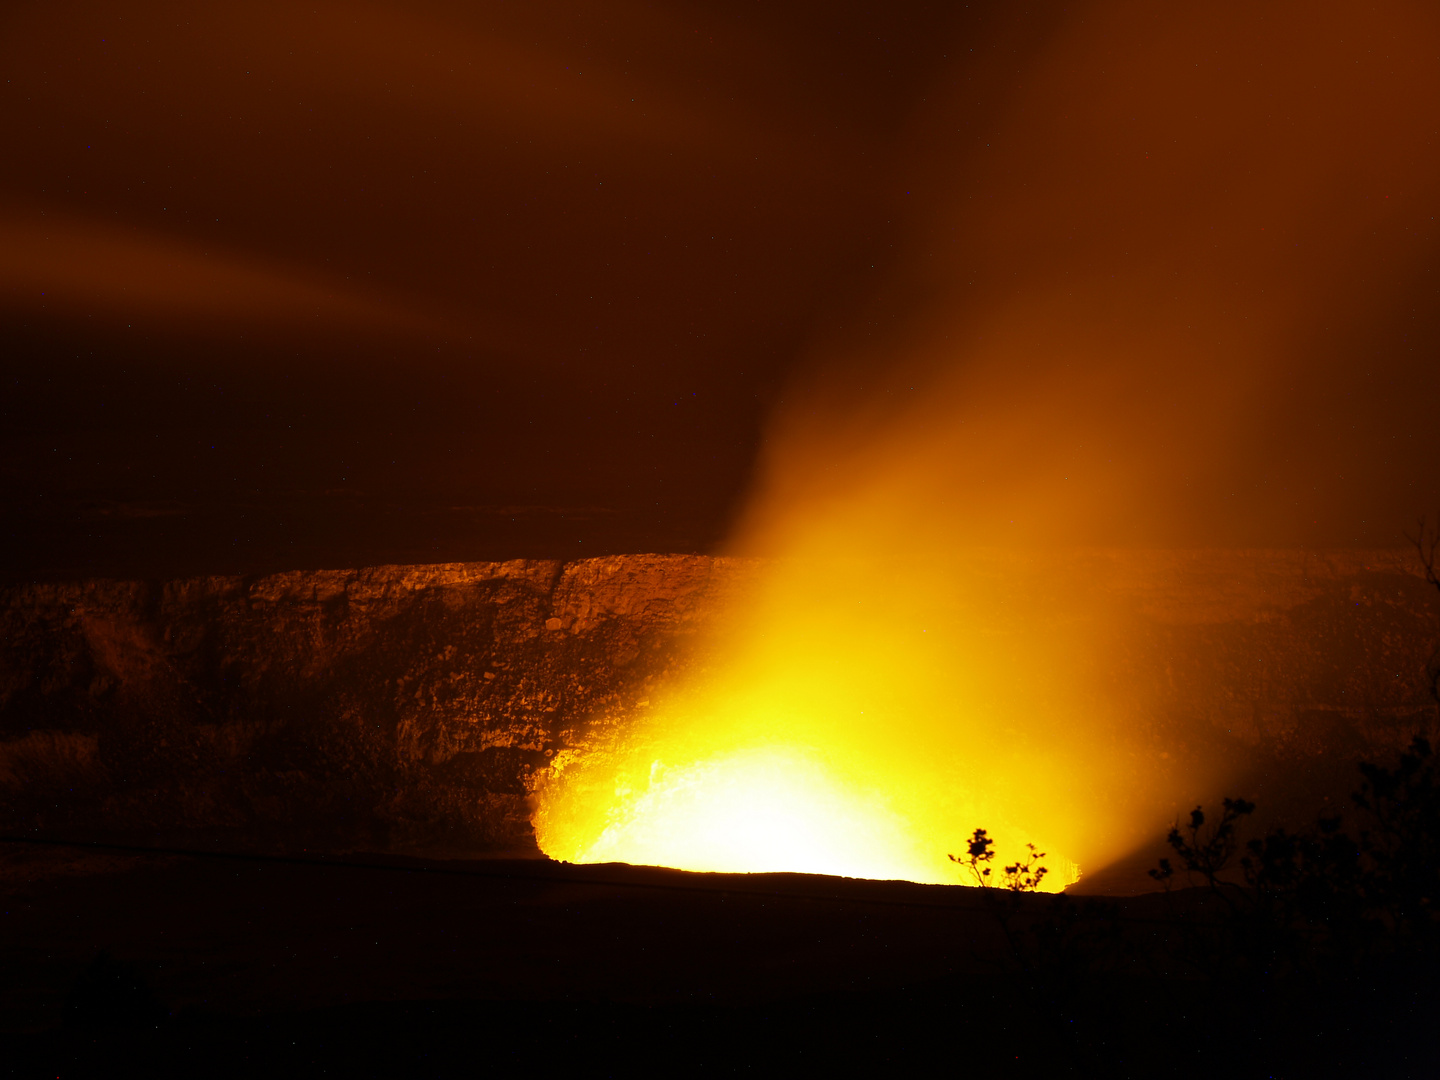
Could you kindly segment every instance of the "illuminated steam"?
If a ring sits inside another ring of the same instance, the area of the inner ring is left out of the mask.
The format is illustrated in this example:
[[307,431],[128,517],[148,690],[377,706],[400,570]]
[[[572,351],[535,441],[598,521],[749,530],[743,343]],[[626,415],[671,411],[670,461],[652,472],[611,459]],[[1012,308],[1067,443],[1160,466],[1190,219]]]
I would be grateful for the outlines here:
[[[1403,487],[1406,439],[1431,430],[1438,365],[1420,366],[1386,335],[1435,250],[1440,38],[1433,9],[1419,5],[1119,3],[1080,7],[1019,70],[994,57],[959,62],[916,120],[896,178],[911,200],[910,243],[869,306],[828,331],[776,411],[754,495],[733,538],[733,550],[774,557],[766,582],[712,644],[716,660],[659,700],[653,722],[547,787],[536,828],[545,851],[567,858],[665,862],[702,869],[821,869],[863,875],[959,880],[945,859],[977,825],[998,835],[1005,859],[1025,840],[1092,869],[1165,827],[1175,802],[1208,796],[1228,779],[1217,764],[1194,759],[1179,793],[1146,770],[1145,735],[1116,720],[1122,687],[1100,685],[1108,598],[1057,572],[1007,577],[1004,551],[1018,547],[1307,545],[1389,514],[1389,543],[1433,493]],[[972,106],[977,78],[1011,87],[1002,107],[987,113]],[[835,825],[824,835],[796,807]]]

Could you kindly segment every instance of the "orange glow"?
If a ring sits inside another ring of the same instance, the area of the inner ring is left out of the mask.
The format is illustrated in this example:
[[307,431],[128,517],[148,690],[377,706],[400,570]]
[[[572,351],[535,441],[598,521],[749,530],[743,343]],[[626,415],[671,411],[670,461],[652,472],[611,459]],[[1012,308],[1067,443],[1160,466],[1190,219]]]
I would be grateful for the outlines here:
[[[968,882],[953,864],[905,814],[895,810],[885,792],[846,781],[821,764],[821,755],[815,750],[779,745],[740,749],[670,769],[657,759],[636,787],[630,777],[620,777],[604,817],[591,816],[588,830],[543,829],[543,847],[550,856],[579,863],[625,862],[713,872],[792,872],[938,883]],[[1057,891],[1078,878],[1078,868],[1063,858],[1052,858],[1046,888]]]
[[904,819],[887,808],[881,795],[851,789],[824,768],[813,755],[789,746],[747,748],[670,769],[657,760],[639,786],[622,789],[600,835],[586,848],[564,853],[577,862],[625,861],[710,871],[794,871],[878,878],[934,879],[936,862],[913,850]]
[[[1014,857],[1028,840],[1050,853],[1051,887],[1060,888],[1078,877],[1069,848],[1088,831],[1072,781],[1081,747],[1067,732],[1066,705],[1050,700],[1053,677],[1074,665],[1056,652],[1044,677],[1020,680],[1016,646],[1046,648],[1035,634],[1008,632],[993,619],[978,633],[974,589],[994,593],[977,580],[920,580],[921,567],[888,569],[838,561],[782,561],[714,639],[710,659],[667,693],[648,722],[616,732],[611,741],[558,764],[542,792],[535,824],[540,847],[552,857],[581,862],[620,861],[719,871],[804,871],[963,884],[961,870],[948,860],[976,826],[992,831],[1002,859]],[[1091,776],[1105,774],[1098,752],[1091,752]]]
[[564,858],[658,861],[701,869],[829,868],[866,875],[961,881],[945,860],[977,826],[992,831],[1003,863],[1030,841],[1049,853],[1056,886],[1075,877],[1065,860],[1096,870],[1164,829],[1177,811],[1231,781],[1222,753],[1199,749],[1162,781],[1134,688],[1105,684],[1106,654],[1125,649],[1112,597],[1056,560],[1053,572],[1025,571],[1003,551],[1036,544],[1188,546],[1203,535],[1246,546],[1355,498],[1337,449],[1333,478],[1301,483],[1313,460],[1292,451],[1315,421],[1310,388],[1351,363],[1323,335],[1376,316],[1433,244],[1430,208],[1440,174],[1423,116],[1436,90],[1434,13],[1415,5],[1150,5],[1088,4],[1038,49],[991,127],[967,126],[972,70],[957,68],[952,98],[939,93],[917,116],[904,191],[915,191],[908,249],[866,308],[832,326],[773,414],[762,466],[731,550],[777,556],[758,591],[735,609],[706,661],[672,689],[650,720],[553,776],[544,790],[536,828],[543,849]]

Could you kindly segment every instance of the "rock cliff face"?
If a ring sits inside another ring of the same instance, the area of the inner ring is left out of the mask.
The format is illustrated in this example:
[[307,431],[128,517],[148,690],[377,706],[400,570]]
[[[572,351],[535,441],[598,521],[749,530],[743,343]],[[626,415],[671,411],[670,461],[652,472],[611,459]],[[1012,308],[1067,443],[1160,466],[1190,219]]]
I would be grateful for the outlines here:
[[[759,576],[759,563],[709,557],[640,555],[562,563],[534,561],[393,567],[153,583],[102,581],[12,587],[0,593],[0,831],[275,850],[375,851],[433,855],[537,854],[530,825],[532,791],[557,752],[582,753],[595,732],[642,713],[656,682],[691,661],[709,620]],[[1043,557],[976,553],[976,567],[1001,580],[1063,582],[1108,599],[1115,612],[1104,676],[1116,704],[1154,734],[1158,757],[1192,742],[1221,747],[1257,772],[1387,750],[1437,722],[1423,672],[1436,641],[1437,598],[1404,552],[1083,552]]]
[[526,561],[282,574],[261,579],[205,578],[154,584],[106,581],[13,588],[0,601],[5,650],[0,669],[0,784],[4,828],[289,849],[535,854],[527,801],[532,776],[596,714],[622,719],[682,654],[704,611],[745,571],[734,561],[689,557],[639,556],[569,563]]

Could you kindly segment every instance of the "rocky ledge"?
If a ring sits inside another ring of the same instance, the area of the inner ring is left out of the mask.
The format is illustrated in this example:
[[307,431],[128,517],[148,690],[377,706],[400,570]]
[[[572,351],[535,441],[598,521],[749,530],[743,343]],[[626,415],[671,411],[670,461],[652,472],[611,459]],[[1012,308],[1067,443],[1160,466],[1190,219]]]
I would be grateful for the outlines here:
[[[15,586],[0,593],[0,832],[241,849],[386,852],[430,856],[535,855],[531,796],[554,754],[582,751],[595,731],[643,713],[653,686],[689,661],[714,615],[759,576],[758,562],[697,556],[631,555],[569,562],[513,561],[288,573],[259,578],[209,577],[158,583],[100,580]],[[1437,724],[1425,674],[1435,643],[1440,607],[1412,552],[1214,552],[974,554],[989,574],[1025,581],[1063,579],[1108,596],[1124,618],[1106,677],[1159,745],[1205,744],[1245,758],[1258,776],[1273,766],[1382,752]]]

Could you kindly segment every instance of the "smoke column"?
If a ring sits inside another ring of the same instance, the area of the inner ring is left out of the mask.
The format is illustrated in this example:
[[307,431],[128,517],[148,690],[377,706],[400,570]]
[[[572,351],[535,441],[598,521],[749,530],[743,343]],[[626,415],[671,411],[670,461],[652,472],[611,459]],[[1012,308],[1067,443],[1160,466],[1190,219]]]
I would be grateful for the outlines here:
[[971,827],[989,826],[1012,856],[1029,839],[1088,868],[1102,865],[1166,824],[1179,801],[1215,796],[1228,779],[1219,763],[1191,759],[1180,777],[1155,775],[1149,735],[1120,723],[1097,673],[1106,648],[1107,596],[1044,566],[1034,548],[1385,545],[1437,499],[1434,328],[1440,28],[1426,5],[1106,3],[996,29],[988,47],[960,58],[914,119],[895,194],[911,225],[871,304],[829,330],[775,412],[754,496],[733,538],[733,551],[777,558],[754,602],[734,615],[712,666],[675,692],[620,772],[625,796],[585,827],[623,855],[617,836],[647,837],[633,861],[680,841],[641,823],[646,799],[678,820],[683,798],[653,779],[680,763],[686,800],[710,782],[735,785],[729,748],[776,747],[825,769],[911,844],[907,876],[940,881]]
[[[736,542],[744,550],[857,550],[850,524],[864,518],[860,550],[1017,543],[1201,545],[1388,544],[1437,494],[1433,469],[1410,464],[1434,452],[1436,381],[1434,309],[1440,69],[1435,11],[1422,5],[1260,4],[1148,5],[1092,4],[1063,19],[1046,46],[1021,70],[954,71],[940,103],[913,121],[913,158],[902,181],[915,203],[910,241],[869,311],[832,333],[774,418],[762,482]],[[1012,86],[1004,106],[976,117],[975,83]],[[1381,532],[1361,528],[1388,513]]]

